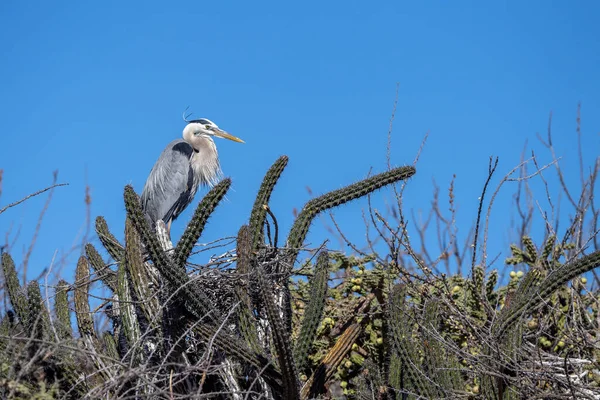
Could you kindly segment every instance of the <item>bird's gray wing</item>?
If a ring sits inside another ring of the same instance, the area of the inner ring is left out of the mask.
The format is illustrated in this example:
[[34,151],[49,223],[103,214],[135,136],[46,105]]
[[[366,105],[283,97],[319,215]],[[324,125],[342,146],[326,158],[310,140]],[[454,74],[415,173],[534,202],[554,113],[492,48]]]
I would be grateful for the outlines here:
[[167,146],[152,169],[144,187],[141,198],[143,208],[153,225],[161,218],[167,224],[170,219],[175,219],[187,206],[193,200],[193,172],[190,165],[190,159],[193,154],[193,148],[186,142],[180,139],[172,142]]

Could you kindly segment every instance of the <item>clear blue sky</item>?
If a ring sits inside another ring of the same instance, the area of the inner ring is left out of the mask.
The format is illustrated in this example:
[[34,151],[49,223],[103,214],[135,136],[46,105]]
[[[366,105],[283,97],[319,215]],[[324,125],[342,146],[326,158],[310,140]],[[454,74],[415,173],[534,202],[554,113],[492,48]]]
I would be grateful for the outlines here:
[[[130,182],[140,192],[149,171],[165,145],[182,134],[182,113],[186,107],[247,141],[244,145],[218,140],[224,174],[233,178],[233,187],[206,230],[206,240],[234,234],[247,217],[263,174],[278,156],[286,153],[291,160],[271,204],[285,233],[292,222],[292,211],[310,198],[307,186],[317,195],[365,177],[369,170],[384,172],[388,125],[398,81],[400,88],[393,140],[392,164],[411,164],[426,131],[430,134],[415,175],[406,191],[408,209],[428,209],[434,178],[444,194],[453,174],[457,175],[456,185],[460,234],[465,235],[474,217],[490,154],[500,156],[498,178],[517,164],[526,139],[545,161],[551,160],[534,138],[537,131],[545,133],[549,112],[554,111],[555,144],[565,164],[568,180],[578,182],[575,124],[577,104],[581,102],[585,157],[589,161],[598,155],[600,123],[600,2],[472,2],[339,2],[177,2],[27,2],[5,1],[0,4],[0,169],[5,170],[0,207],[50,184],[53,169],[59,171],[59,181],[71,184],[57,190],[44,220],[31,261],[30,277],[76,243],[85,221],[84,193],[86,181],[91,188],[93,218],[103,214],[114,232],[122,237],[124,214],[122,187]],[[20,262],[23,250],[30,241],[45,197],[41,196],[0,215],[1,240],[11,225],[21,230],[12,254]],[[506,188],[493,221],[493,254],[507,250],[511,186]],[[365,201],[344,207],[336,213],[359,243],[363,239],[360,210],[367,206]],[[309,240],[314,243],[326,236],[323,220],[315,223]],[[178,235],[189,216],[187,212],[175,223],[174,235]],[[63,267],[71,272],[78,253],[68,259]],[[378,202],[390,201],[389,193],[381,192]]]

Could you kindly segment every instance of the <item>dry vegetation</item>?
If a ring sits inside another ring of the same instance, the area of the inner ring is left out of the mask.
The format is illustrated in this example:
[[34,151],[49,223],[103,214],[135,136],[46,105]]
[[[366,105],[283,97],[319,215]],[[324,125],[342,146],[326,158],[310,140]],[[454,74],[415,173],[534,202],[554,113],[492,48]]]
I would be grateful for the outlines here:
[[[272,192],[287,162],[286,156],[278,159],[264,177],[247,225],[239,228],[235,242],[226,239],[204,246],[196,245],[209,218],[229,189],[229,178],[216,185],[200,202],[180,241],[174,246],[159,223],[156,234],[150,230],[142,216],[138,197],[130,186],[125,188],[125,243],[117,241],[101,216],[96,219],[96,231],[109,259],[88,242],[72,283],[59,279],[48,289],[45,281],[24,282],[17,272],[27,268],[28,255],[16,266],[8,242],[2,253],[3,285],[8,300],[0,327],[0,391],[2,398],[43,399],[67,398],[164,399],[204,398],[267,399],[348,398],[381,399],[600,399],[598,278],[594,270],[600,263],[597,234],[599,213],[594,197],[600,157],[587,170],[580,156],[581,190],[575,194],[563,175],[549,128],[547,138],[540,138],[553,162],[541,166],[536,156],[525,159],[491,188],[497,171],[497,160],[490,159],[488,179],[483,184],[476,222],[465,241],[457,237],[454,182],[450,182],[447,205],[443,202],[436,187],[428,216],[421,225],[410,227],[402,200],[415,170],[413,166],[396,168],[309,201],[301,211],[284,240],[268,204]],[[365,196],[369,198],[365,229],[369,232],[367,243],[350,243],[340,229],[337,233],[350,250],[347,254],[303,247],[310,224],[317,215],[339,205]],[[508,270],[518,266],[503,282],[487,262],[490,211],[503,184],[512,181],[519,185],[513,203],[519,217],[519,242],[513,244],[505,261]],[[392,186],[396,204],[386,216],[371,207],[370,194],[385,186]],[[92,282],[109,293],[99,307],[90,306]],[[549,209],[542,209],[530,185],[533,180],[541,181]],[[201,259],[206,250],[223,254],[200,265],[190,263],[191,254]],[[559,212],[556,198],[565,197],[571,213]],[[534,215],[542,215],[543,227],[533,226]],[[20,202],[0,208],[1,214]]]

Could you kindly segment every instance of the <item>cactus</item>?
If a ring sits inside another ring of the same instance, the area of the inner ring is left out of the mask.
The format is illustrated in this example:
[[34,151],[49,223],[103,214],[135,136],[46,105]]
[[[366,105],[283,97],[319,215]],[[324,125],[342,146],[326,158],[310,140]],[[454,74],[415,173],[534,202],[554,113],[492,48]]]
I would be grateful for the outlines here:
[[260,351],[260,346],[258,340],[258,334],[256,326],[256,318],[252,315],[253,307],[253,303],[250,296],[250,275],[252,259],[252,251],[251,232],[248,225],[245,225],[240,228],[237,238],[237,251],[236,274],[242,277],[241,281],[246,283],[235,287],[236,295],[240,302],[238,313],[239,327],[243,337],[250,348],[256,351]]
[[107,266],[104,262],[102,258],[96,249],[92,244],[88,243],[85,247],[86,255],[90,264],[101,281],[114,293],[116,290],[116,282],[117,278],[116,273]]
[[[406,305],[406,288],[403,286],[396,285],[390,294],[388,307],[389,313],[390,336],[384,339],[393,342],[392,348],[398,359],[396,363],[400,365],[402,372],[390,369],[390,383],[395,391],[399,393],[415,393],[426,398],[433,398],[436,393],[436,389],[430,385],[423,373],[420,369],[416,349],[414,345],[412,328],[415,323],[408,316],[409,311]],[[403,382],[402,375],[406,375],[407,383]]]
[[65,340],[72,339],[73,335],[70,318],[68,296],[69,285],[66,281],[60,280],[57,285],[55,297],[55,306],[56,322],[59,338]]
[[49,316],[43,301],[39,285],[37,281],[31,281],[28,285],[27,289],[28,293],[28,310],[27,331],[31,338],[33,339],[30,346],[30,357],[34,357],[39,349],[42,341],[44,340],[50,329]]
[[141,335],[139,323],[136,315],[132,297],[130,291],[129,282],[126,269],[126,263],[122,261],[119,265],[117,276],[117,284],[118,306],[119,314],[121,318],[124,334],[127,341],[127,347],[135,354],[129,354],[130,357],[134,366],[138,365],[140,361],[139,356],[136,352],[138,347],[137,345]]
[[105,248],[109,253],[112,258],[117,262],[121,260],[124,255],[124,248],[109,230],[106,221],[103,217],[97,217],[95,225],[98,237]]
[[23,292],[23,290],[19,283],[19,279],[16,270],[14,262],[11,256],[7,253],[2,253],[2,264],[4,275],[6,289],[7,289],[11,303],[19,320],[23,322],[28,320],[27,299],[26,295]]
[[[312,370],[311,361],[328,301],[329,255],[325,250],[319,254],[310,279],[305,284],[310,297],[297,331],[292,332],[289,279],[291,271],[278,250],[265,244],[263,230],[270,196],[289,159],[284,156],[277,160],[266,174],[253,206],[249,225],[241,228],[238,234],[236,269],[231,272],[235,285],[224,279],[225,287],[219,287],[217,293],[239,300],[236,317],[226,321],[222,318],[227,311],[211,291],[204,287],[207,278],[194,279],[187,269],[188,259],[210,216],[228,191],[232,181],[225,179],[211,189],[198,205],[190,222],[173,252],[165,251],[165,237],[158,238],[143,215],[138,196],[130,185],[125,187],[124,197],[126,212],[124,245],[118,242],[101,216],[96,219],[96,230],[103,245],[118,266],[116,270],[109,268],[92,244],[85,245],[86,257],[79,257],[72,287],[63,279],[57,285],[54,306],[56,317],[53,327],[36,281],[29,283],[27,296],[20,286],[11,257],[3,254],[2,261],[10,299],[21,322],[37,339],[29,350],[42,355],[40,346],[55,333],[57,338],[79,344],[54,352],[43,367],[61,380],[60,390],[77,395],[104,393],[108,397],[150,395],[163,391],[180,394],[203,389],[237,391],[242,387],[265,394],[271,398],[305,398],[311,393],[323,393],[327,382],[335,376],[370,319],[363,317],[365,306],[358,307],[345,324],[332,331],[331,338],[336,342]],[[303,241],[311,221],[319,212],[365,195],[383,186],[413,175],[413,167],[404,167],[382,174],[328,194],[309,202],[295,223],[288,240],[296,251]],[[96,332],[90,300],[91,268],[104,286],[112,291],[112,302],[104,309],[112,323],[111,331]],[[207,354],[222,367],[217,374],[209,374],[196,368]],[[72,289],[79,338],[73,333],[70,322],[68,293]],[[129,367],[153,368],[123,379],[116,386],[114,376],[125,376]],[[300,392],[300,372],[311,375]],[[11,318],[4,318],[2,330],[12,330]],[[175,365],[170,362],[187,362],[193,369]],[[77,367],[82,360],[88,371]],[[150,262],[143,260],[142,252],[149,256]],[[357,264],[352,261],[345,268],[354,268]],[[246,375],[258,382],[244,381]],[[75,350],[82,343],[85,352]],[[229,358],[234,358],[240,363],[232,364]]]
[[[137,302],[137,306],[142,312],[143,316],[146,321],[150,321],[152,326],[155,327],[159,320],[161,308],[159,303],[158,294],[159,283],[155,275],[154,268],[144,263],[142,259],[142,248],[139,236],[128,217],[125,226],[125,243],[126,241],[125,256],[126,268],[118,268],[126,271],[127,279],[119,285],[131,286],[133,296],[126,296],[134,298]],[[123,297],[119,296],[120,301],[125,301]],[[118,293],[125,289],[120,287]]]
[[263,355],[247,348],[244,343],[216,328],[211,327],[207,325],[197,325],[193,330],[207,341],[213,341],[216,345],[227,353],[235,356],[251,365],[261,372],[263,377],[271,386],[273,390],[280,392],[283,384],[281,372],[275,367],[270,360]]
[[258,267],[256,276],[262,301],[265,307],[272,334],[274,339],[274,345],[277,355],[280,369],[282,374],[284,391],[284,395],[286,399],[298,399],[299,397],[296,368],[292,353],[292,348],[290,344],[289,331],[285,328],[277,307],[275,301],[272,290],[267,284],[264,269]]
[[139,197],[131,186],[127,185],[124,190],[124,198],[127,215],[138,232],[154,264],[161,272],[167,268],[170,262],[163,250],[161,246],[144,216],[141,206]]
[[311,377],[306,382],[301,391],[301,399],[313,398],[317,396],[323,391],[323,387],[327,381],[329,381],[340,365],[344,358],[348,353],[359,336],[361,332],[361,324],[355,323],[347,327],[339,337],[334,345],[323,359]]
[[273,190],[283,171],[287,165],[288,160],[288,156],[280,156],[267,172],[264,178],[253,206],[250,218],[250,230],[252,234],[252,249],[256,250],[263,240],[263,228],[265,221],[267,212],[265,206],[268,206],[271,195]]
[[294,358],[299,371],[306,370],[308,359],[308,355],[310,348],[314,342],[318,326],[321,321],[325,305],[327,291],[328,287],[329,269],[329,253],[323,250],[318,256],[315,268],[314,275],[310,281],[310,287],[311,287],[309,304],[304,314],[299,333],[294,350]]
[[435,394],[434,398],[452,398],[455,391],[460,391],[462,384],[462,379],[460,375],[459,361],[451,354],[446,349],[438,334],[442,322],[441,307],[438,301],[434,300],[427,300],[424,309],[424,327],[422,330],[421,338],[423,345],[424,358],[423,363],[430,372],[430,386],[429,390]]
[[199,319],[208,316],[212,319],[218,319],[217,311],[211,306],[209,301],[194,283],[190,283],[189,277],[180,266],[175,266],[168,256],[163,251],[157,239],[153,234],[142,212],[139,198],[131,186],[125,186],[125,204],[128,215],[139,234],[144,242],[152,260],[162,276],[166,279],[172,293],[177,293],[177,297],[182,299],[185,303],[188,310]]
[[[545,381],[550,374],[535,376],[535,368],[523,376],[519,363],[531,363],[533,357],[557,355],[567,374],[575,367],[566,364],[576,348],[581,359],[597,352],[589,338],[598,336],[596,323],[600,310],[594,291],[588,292],[583,277],[567,287],[566,282],[600,264],[600,251],[565,264],[559,262],[571,245],[550,235],[538,249],[530,237],[522,237],[522,247],[514,246],[506,264],[524,264],[530,271],[524,276],[513,274],[509,283],[498,288],[498,272],[474,266],[471,277],[455,276],[415,275],[408,265],[400,277],[398,254],[383,262],[381,255],[347,255],[323,251],[294,271],[290,263],[296,260],[313,218],[321,212],[413,175],[414,169],[406,166],[368,179],[309,201],[294,223],[286,242],[291,249],[278,249],[265,242],[263,230],[270,196],[288,160],[281,156],[267,172],[253,206],[249,222],[238,231],[235,266],[228,250],[219,270],[205,267],[201,276],[194,276],[188,259],[209,218],[232,183],[226,178],[203,197],[175,250],[170,252],[159,223],[155,233],[144,217],[137,195],[130,186],[125,188],[125,240],[123,246],[114,238],[101,216],[95,225],[105,248],[118,264],[116,272],[108,267],[91,243],[86,246],[86,256],[78,260],[74,285],[61,280],[56,288],[53,325],[36,281],[29,282],[26,295],[19,282],[13,260],[8,254],[1,255],[7,293],[18,319],[10,312],[0,321],[0,396],[18,383],[18,395],[41,390],[40,381],[59,397],[188,397],[193,393],[209,397],[216,392],[241,398],[314,398],[321,395],[334,397],[335,386],[348,398],[469,398],[512,399],[530,395],[517,390],[532,381],[544,392],[556,389]],[[113,325],[108,331],[96,333],[90,299],[90,267],[113,296],[105,310]],[[73,291],[79,337],[71,331],[68,292]],[[595,385],[593,365],[571,386]],[[35,340],[18,341],[23,330]],[[310,279],[289,279],[295,272]],[[572,330],[574,320],[584,329]],[[142,248],[151,260],[142,259]],[[292,316],[290,302],[293,298],[295,308]]]
[[185,268],[185,262],[188,259],[195,244],[201,235],[208,220],[211,215],[228,191],[231,185],[231,180],[226,178],[213,187],[204,197],[197,207],[192,219],[188,225],[175,249],[173,258],[176,265]]
[[[533,296],[525,296],[519,297],[517,301],[512,304],[507,312],[497,322],[494,326],[494,332],[497,337],[502,337],[510,328],[515,323],[525,314],[529,313],[536,308],[546,299],[561,286],[577,276],[589,271],[600,265],[600,251],[598,251],[564,265],[562,267],[555,269],[541,281],[538,288]],[[535,273],[534,270],[529,273]]]
[[293,266],[296,260],[300,248],[303,244],[313,219],[320,213],[328,209],[335,207],[366,195],[385,186],[401,180],[407,179],[414,175],[416,171],[414,167],[407,166],[394,169],[390,171],[379,174],[343,188],[331,192],[309,201],[304,207],[296,219],[288,235],[287,244],[291,252],[289,260],[290,265]]
[[77,263],[74,287],[74,299],[77,323],[80,334],[86,337],[95,337],[94,325],[89,304],[90,273],[88,263],[86,258],[82,256]]

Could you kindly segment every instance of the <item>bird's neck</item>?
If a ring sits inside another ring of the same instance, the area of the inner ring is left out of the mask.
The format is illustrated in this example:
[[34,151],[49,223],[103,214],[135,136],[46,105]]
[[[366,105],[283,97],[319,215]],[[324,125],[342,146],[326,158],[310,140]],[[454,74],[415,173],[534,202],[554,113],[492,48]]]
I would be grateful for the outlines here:
[[200,183],[212,186],[218,182],[221,177],[221,171],[216,146],[214,142],[211,138],[201,137],[197,137],[195,142],[191,144],[194,151],[191,158],[191,165],[194,171],[194,175],[200,178]]

